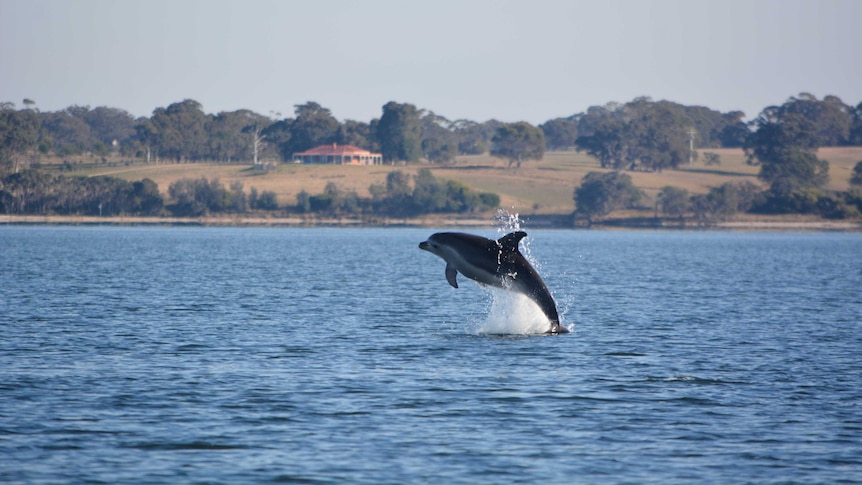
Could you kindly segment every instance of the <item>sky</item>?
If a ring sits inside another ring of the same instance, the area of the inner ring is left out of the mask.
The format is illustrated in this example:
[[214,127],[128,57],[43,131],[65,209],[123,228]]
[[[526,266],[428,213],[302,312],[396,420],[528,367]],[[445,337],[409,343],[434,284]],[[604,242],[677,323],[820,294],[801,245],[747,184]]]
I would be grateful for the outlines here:
[[292,117],[296,105],[314,100],[341,121],[378,119],[386,102],[408,103],[451,119],[537,123],[586,111],[590,106],[629,101],[641,95],[725,111],[741,110],[750,120],[763,109],[806,91],[819,98],[833,94],[852,106],[862,101],[862,0],[524,0],[520,1],[450,0],[418,1],[394,0],[0,0],[0,99],[22,107],[24,98],[33,100],[41,111],[58,111],[72,105],[121,108],[136,116],[150,116],[154,109],[187,99],[196,99],[207,113],[245,109],[276,118]]

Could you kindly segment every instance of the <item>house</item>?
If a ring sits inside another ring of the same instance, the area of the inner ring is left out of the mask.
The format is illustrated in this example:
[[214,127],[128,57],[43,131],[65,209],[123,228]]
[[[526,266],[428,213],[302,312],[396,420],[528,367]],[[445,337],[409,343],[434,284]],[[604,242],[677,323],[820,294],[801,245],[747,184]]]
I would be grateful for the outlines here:
[[334,143],[330,145],[322,145],[303,152],[293,153],[293,159],[294,163],[315,164],[367,165],[382,164],[382,155],[379,153],[375,153],[350,145],[338,145]]

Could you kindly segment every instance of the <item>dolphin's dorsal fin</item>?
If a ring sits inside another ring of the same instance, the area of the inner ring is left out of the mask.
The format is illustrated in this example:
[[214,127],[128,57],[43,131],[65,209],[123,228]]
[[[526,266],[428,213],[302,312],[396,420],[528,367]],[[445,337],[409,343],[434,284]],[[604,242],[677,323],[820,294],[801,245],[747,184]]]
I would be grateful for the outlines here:
[[458,288],[457,279],[456,281],[457,272],[455,268],[450,264],[447,263],[445,270],[445,275],[448,282],[453,288]]
[[520,240],[527,236],[526,232],[522,231],[517,231],[508,234],[500,238],[497,242],[505,254],[506,253],[513,252],[517,252]]

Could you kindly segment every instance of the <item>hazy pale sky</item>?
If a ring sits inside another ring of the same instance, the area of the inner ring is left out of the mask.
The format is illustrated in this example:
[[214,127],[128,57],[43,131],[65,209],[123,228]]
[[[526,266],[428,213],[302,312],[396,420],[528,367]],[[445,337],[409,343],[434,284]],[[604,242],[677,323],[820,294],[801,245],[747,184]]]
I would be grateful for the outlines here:
[[853,106],[862,101],[862,5],[861,0],[600,0],[533,0],[511,1],[455,0],[412,1],[272,0],[0,0],[0,101],[11,101],[21,108],[23,98],[33,99],[42,111],[56,111],[71,105],[107,106],[125,109],[136,116],[149,116],[155,108],[188,98],[199,101],[207,113],[242,109],[293,116],[294,105],[314,101],[331,110],[335,118],[368,121],[381,115],[381,106],[390,101],[407,102],[451,119],[526,121],[537,124],[612,101],[625,102],[642,95],[721,110],[743,110],[750,119],[764,108],[806,91],[821,98],[832,93]]

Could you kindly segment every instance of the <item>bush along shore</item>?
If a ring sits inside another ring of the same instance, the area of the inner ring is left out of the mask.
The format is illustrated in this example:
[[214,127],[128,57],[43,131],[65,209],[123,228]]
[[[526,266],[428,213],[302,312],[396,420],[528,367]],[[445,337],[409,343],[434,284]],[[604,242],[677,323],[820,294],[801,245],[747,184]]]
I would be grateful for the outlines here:
[[[190,217],[152,216],[35,215],[0,215],[0,225],[109,225],[164,226],[289,227],[442,227],[458,229],[483,228],[499,227],[498,218],[493,214],[464,216],[450,215],[430,215],[408,218],[375,217],[371,218],[302,216],[293,215],[261,213]],[[702,230],[761,231],[829,231],[862,232],[862,220],[828,220],[816,217],[788,216],[743,217],[717,222],[708,226],[682,222],[676,218],[627,217],[610,218],[590,225],[573,224],[573,215],[520,214],[523,227],[537,229],[649,230]]]
[[[277,121],[245,110],[208,116],[194,99],[156,109],[150,118],[133,119],[127,112],[110,108],[71,107],[58,113],[43,113],[28,103],[20,111],[11,103],[0,104],[0,213],[12,216],[98,216],[204,220],[254,218],[382,224],[392,220],[421,220],[429,217],[456,220],[484,219],[500,206],[537,214],[548,227],[721,227],[769,217],[857,221],[862,217],[862,105],[849,106],[833,95],[820,99],[803,92],[779,106],[768,106],[753,120],[745,123],[741,112],[728,113],[642,97],[623,104],[612,103],[535,126],[525,123],[452,121],[409,104],[387,102],[378,121],[340,123],[329,110],[312,101],[296,106],[295,117]],[[341,145],[368,152],[378,165],[345,167],[361,161],[341,157],[303,158],[304,152]]]

